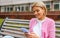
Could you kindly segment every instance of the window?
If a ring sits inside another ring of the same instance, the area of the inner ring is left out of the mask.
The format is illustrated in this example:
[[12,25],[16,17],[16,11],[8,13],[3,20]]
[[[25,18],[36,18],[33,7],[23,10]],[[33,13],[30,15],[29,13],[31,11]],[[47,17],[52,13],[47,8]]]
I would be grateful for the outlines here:
[[18,7],[18,11],[20,11],[20,7]]
[[54,10],[59,10],[59,4],[54,4]]
[[29,11],[29,6],[26,6],[25,10],[26,8],[26,11]]
[[13,7],[10,7],[10,12],[12,12],[13,11]]
[[15,7],[15,11],[17,11],[17,7]]
[[48,11],[49,9],[50,11],[50,5],[46,5]]
[[22,13],[24,11],[24,7],[22,5],[21,9]]
[[4,12],[6,12],[6,7],[4,7]]
[[1,12],[6,12],[6,11],[5,7],[2,6],[1,8]]
[[2,6],[4,7],[1,7],[1,12],[12,12],[13,11],[13,7],[6,6]]
[[13,11],[13,7],[7,7],[5,8],[6,12],[12,12]]
[[7,7],[6,11],[9,12],[9,7]]
[[16,6],[15,9],[15,11],[19,12],[20,10],[20,6]]
[[51,2],[49,1],[45,1],[47,2],[43,2],[46,4],[47,10],[51,10],[50,9]]
[[16,5],[8,6],[2,6],[1,10],[2,9],[1,11],[4,12],[12,12],[13,11],[18,12],[22,12],[29,11],[27,12],[31,11],[31,8],[29,4],[20,4],[22,5],[18,4],[20,5]]

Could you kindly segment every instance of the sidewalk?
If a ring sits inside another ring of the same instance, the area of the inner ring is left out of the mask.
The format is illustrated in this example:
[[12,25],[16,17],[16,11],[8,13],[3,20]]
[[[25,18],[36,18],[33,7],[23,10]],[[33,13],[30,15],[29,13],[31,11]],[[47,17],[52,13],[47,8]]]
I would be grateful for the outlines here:
[[0,37],[1,38],[2,38],[1,34]]

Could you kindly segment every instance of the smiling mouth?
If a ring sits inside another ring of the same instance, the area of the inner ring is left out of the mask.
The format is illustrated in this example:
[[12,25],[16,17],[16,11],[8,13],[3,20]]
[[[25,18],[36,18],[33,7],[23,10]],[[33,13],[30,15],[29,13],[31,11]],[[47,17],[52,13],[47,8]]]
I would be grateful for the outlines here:
[[34,15],[37,17],[39,17],[39,15]]

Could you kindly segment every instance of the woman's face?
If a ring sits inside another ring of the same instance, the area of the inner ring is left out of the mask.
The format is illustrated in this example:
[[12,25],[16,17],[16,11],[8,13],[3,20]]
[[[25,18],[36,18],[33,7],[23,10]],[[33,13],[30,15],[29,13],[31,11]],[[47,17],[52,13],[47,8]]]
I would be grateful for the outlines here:
[[35,7],[37,6],[33,7],[33,12],[35,16],[39,19],[42,19],[44,16],[45,10],[40,7]]

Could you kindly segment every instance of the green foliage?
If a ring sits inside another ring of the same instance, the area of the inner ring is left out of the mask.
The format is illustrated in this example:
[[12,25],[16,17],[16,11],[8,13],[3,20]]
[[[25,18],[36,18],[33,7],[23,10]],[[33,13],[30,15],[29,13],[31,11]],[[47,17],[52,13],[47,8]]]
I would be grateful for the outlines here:
[[4,19],[0,19],[0,27],[2,23],[3,23]]

